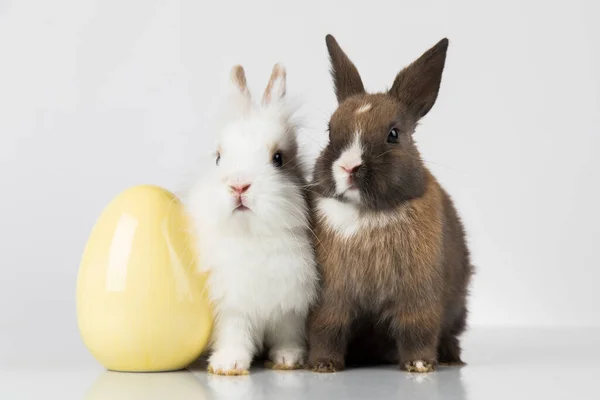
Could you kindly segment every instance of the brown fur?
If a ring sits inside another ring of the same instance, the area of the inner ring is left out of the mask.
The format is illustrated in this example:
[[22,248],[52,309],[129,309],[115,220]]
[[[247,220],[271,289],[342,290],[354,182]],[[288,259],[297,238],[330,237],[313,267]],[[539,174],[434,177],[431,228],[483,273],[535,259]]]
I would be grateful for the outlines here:
[[[316,372],[328,372],[343,369],[346,364],[363,363],[399,362],[403,369],[420,372],[430,371],[437,362],[462,363],[458,336],[465,329],[467,288],[472,271],[462,225],[448,195],[424,166],[412,138],[418,120],[429,112],[436,99],[440,84],[448,42],[445,38],[399,74],[388,93],[366,94],[359,73],[331,35],[327,40],[336,92],[340,104],[330,121],[330,141],[317,160],[314,177],[315,198],[332,197],[346,202],[343,196],[336,193],[335,181],[331,171],[333,163],[353,139],[353,132],[360,131],[363,148],[363,163],[354,178],[362,199],[358,212],[361,218],[385,219],[387,223],[364,227],[353,236],[347,237],[331,229],[318,211],[315,220],[316,248],[322,281],[320,298],[309,319],[309,366]],[[400,133],[396,143],[387,142],[388,134],[393,127]],[[368,111],[356,112],[365,104],[372,105]]]

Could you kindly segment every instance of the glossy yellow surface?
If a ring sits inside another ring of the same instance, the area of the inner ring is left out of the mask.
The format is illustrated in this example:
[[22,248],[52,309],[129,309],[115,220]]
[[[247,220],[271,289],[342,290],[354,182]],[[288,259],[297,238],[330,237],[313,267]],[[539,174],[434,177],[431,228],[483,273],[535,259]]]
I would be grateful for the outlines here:
[[124,191],[109,204],[98,219],[85,248],[80,267],[77,285],[77,313],[79,329],[84,342],[96,359],[109,370],[142,372],[176,370],[185,367],[199,356],[207,344],[212,326],[212,315],[206,287],[206,275],[197,272],[194,241],[183,205],[175,195],[156,186],[137,186]]

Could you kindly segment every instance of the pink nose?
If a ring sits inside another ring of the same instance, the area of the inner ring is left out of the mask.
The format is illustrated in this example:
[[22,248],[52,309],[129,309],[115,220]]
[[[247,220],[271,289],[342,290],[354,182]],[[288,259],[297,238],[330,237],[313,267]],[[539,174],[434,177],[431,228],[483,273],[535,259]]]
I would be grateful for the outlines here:
[[356,164],[358,165],[348,166],[341,166],[342,169],[347,173],[351,175],[356,174],[359,169],[361,165],[362,164]]
[[238,195],[240,195],[243,193],[244,193],[250,188],[251,184],[242,184],[238,185],[231,185],[230,187],[232,191]]

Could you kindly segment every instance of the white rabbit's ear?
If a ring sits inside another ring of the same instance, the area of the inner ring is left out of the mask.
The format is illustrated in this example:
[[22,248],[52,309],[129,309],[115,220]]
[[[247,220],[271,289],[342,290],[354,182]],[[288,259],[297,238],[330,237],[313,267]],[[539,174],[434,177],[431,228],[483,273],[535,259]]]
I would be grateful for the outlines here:
[[285,96],[286,90],[286,72],[284,67],[280,64],[275,64],[267,86],[264,93],[262,100],[262,105],[268,105],[279,101]]
[[245,75],[245,71],[241,65],[235,65],[232,69],[230,74],[232,82],[241,94],[249,98],[250,100],[250,94],[248,89]]
[[237,109],[243,112],[248,110],[251,106],[251,96],[248,88],[244,70],[241,65],[235,65],[232,69],[230,74],[231,82],[233,85],[233,91],[232,96]]

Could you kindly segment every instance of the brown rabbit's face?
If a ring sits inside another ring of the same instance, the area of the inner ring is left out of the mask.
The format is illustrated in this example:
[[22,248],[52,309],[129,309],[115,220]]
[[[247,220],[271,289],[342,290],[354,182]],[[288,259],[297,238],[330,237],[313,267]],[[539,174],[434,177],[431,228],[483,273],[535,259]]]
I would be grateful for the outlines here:
[[354,203],[360,207],[372,210],[384,210],[394,208],[401,203],[423,195],[425,188],[425,171],[418,152],[412,140],[412,135],[418,121],[429,112],[436,100],[444,65],[448,41],[444,39],[399,73],[388,93],[367,94],[357,69],[339,46],[333,37],[329,35],[327,41],[332,67],[332,74],[339,106],[332,116],[329,125],[329,143],[318,158],[315,168],[314,183],[317,192],[322,196],[336,198],[341,201]]
[[412,135],[415,125],[414,118],[405,112],[405,107],[397,100],[386,94],[364,95],[352,96],[343,102],[332,116],[329,125],[329,143],[319,158],[315,170],[315,182],[320,194],[355,203],[369,209],[383,210],[393,208],[402,202],[422,195],[424,190],[424,173],[418,152],[412,140]]

